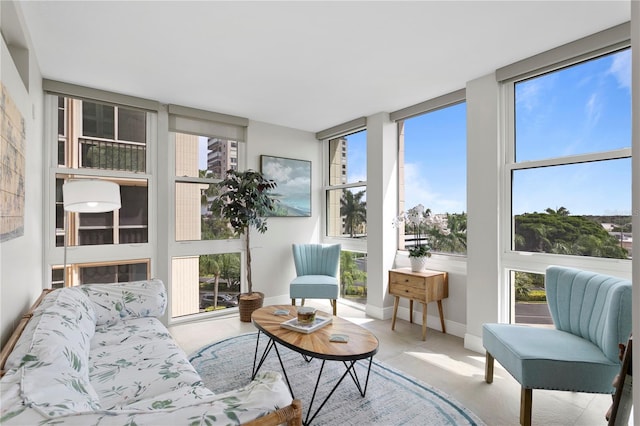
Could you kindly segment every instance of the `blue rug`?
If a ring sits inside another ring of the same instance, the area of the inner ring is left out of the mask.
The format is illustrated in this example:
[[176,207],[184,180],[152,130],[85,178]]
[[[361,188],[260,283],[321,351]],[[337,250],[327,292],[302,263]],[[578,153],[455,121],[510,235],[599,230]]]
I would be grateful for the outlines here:
[[[366,396],[362,398],[350,377],[346,377],[313,421],[312,425],[358,425],[485,425],[477,416],[444,393],[373,358]],[[204,384],[218,394],[246,385],[250,382],[257,332],[234,337],[206,346],[190,356],[190,360],[203,379]],[[292,387],[296,397],[303,401],[303,420],[307,415],[309,402],[322,360],[315,359],[308,363],[303,360],[302,355],[278,345]],[[342,362],[326,362],[317,398],[324,399],[337,380],[346,371]],[[260,371],[282,371],[276,355],[272,350]],[[357,366],[358,375],[364,385],[368,362],[358,361]],[[266,344],[266,338],[262,335],[260,341],[259,356]],[[314,407],[319,406],[316,400]]]

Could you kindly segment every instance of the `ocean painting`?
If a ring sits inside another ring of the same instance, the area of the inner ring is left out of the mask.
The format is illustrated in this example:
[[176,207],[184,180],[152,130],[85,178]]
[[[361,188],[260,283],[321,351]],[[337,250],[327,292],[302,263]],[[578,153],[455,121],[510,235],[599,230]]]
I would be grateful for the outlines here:
[[309,161],[270,156],[266,155],[261,155],[261,171],[265,178],[270,179],[275,181],[277,185],[276,189],[271,190],[271,195],[277,199],[276,207],[270,216],[291,217],[311,217],[311,162]]

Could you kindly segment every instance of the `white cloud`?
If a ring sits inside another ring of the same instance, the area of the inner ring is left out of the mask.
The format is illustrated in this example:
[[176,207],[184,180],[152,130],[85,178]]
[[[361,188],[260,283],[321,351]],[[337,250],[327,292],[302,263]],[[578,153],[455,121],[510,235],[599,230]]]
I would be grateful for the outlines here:
[[538,103],[538,96],[541,90],[541,86],[538,82],[534,81],[529,81],[519,90],[516,98],[516,102],[527,110],[529,111],[533,110]]
[[441,193],[433,191],[431,183],[427,179],[422,172],[423,166],[415,163],[405,163],[405,210],[413,207],[418,204],[422,204],[427,208],[431,209],[432,213],[445,213],[462,212],[465,208],[464,201],[448,198]]
[[587,117],[587,124],[590,128],[597,124],[600,118],[602,110],[602,106],[599,100],[597,93],[593,93],[589,98],[585,106],[585,110]]
[[617,81],[620,88],[626,88],[630,90],[631,86],[631,50],[626,50],[615,55],[614,59],[610,67],[607,72],[607,74],[612,74]]

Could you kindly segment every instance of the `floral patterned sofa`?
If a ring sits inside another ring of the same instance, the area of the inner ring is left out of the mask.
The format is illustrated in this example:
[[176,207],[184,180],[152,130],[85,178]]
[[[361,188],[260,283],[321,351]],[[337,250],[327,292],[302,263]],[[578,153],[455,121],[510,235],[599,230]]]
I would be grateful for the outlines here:
[[260,425],[285,423],[301,424],[301,409],[298,402],[294,402],[279,373],[268,372],[260,375],[246,387],[222,394],[215,394],[203,385],[200,377],[162,323],[156,318],[163,314],[167,304],[165,287],[159,279],[127,283],[86,285],[56,290],[42,297],[25,319],[19,338],[14,334],[3,350],[4,358],[3,376],[0,380],[0,423],[8,425],[64,424],[71,425],[115,424],[119,425],[236,424],[244,423]]

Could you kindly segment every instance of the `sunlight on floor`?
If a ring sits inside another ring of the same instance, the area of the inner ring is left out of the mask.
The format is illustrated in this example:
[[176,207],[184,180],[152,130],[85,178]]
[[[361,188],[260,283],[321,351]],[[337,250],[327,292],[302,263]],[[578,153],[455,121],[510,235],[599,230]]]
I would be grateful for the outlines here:
[[465,377],[474,377],[484,373],[484,368],[476,368],[464,362],[458,361],[444,354],[436,353],[412,352],[403,352],[407,355],[435,366],[443,370]]
[[346,316],[342,316],[342,318],[354,323],[358,325],[362,325],[368,323],[374,322],[375,320],[370,318],[352,317]]

